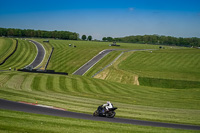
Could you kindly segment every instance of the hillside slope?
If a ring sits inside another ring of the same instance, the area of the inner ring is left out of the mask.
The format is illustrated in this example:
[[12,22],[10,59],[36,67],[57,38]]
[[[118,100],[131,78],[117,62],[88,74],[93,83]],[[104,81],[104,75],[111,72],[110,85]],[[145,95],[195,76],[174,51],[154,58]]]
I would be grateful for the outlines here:
[[11,67],[13,70],[14,68],[19,69],[25,67],[25,66],[30,64],[34,59],[36,55],[37,51],[37,50],[34,44],[26,40],[18,39],[18,47],[16,51],[4,64],[0,66],[0,70],[7,70]]
[[144,87],[118,83],[78,76],[48,75],[50,74],[36,74],[20,72],[0,72],[0,97],[6,99],[16,101],[24,101],[32,103],[37,102],[41,104],[64,108],[70,111],[81,112],[92,114],[95,109],[100,105],[104,103],[108,100],[113,102],[114,106],[118,107],[117,113],[117,117],[133,118],[138,119],[179,123],[198,124],[200,125],[199,121],[200,101],[199,96],[200,94],[199,89],[186,89],[182,90],[176,89],[164,89],[160,88]]

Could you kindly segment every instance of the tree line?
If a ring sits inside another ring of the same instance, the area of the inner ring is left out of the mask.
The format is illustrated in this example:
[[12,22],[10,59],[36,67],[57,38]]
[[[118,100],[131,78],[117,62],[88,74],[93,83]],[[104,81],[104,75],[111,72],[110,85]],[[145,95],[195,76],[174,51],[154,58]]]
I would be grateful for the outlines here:
[[169,36],[152,35],[138,35],[136,36],[130,36],[118,38],[107,37],[103,37],[102,39],[103,41],[107,41],[111,42],[114,41],[119,42],[134,43],[149,44],[166,45],[184,46],[189,46],[200,47],[200,38],[194,37],[190,38],[186,38],[178,37],[180,38]]
[[74,40],[78,40],[79,38],[79,34],[74,32],[64,31],[50,31],[40,30],[26,29],[22,29],[6,28],[0,28],[0,36],[11,37],[31,37],[48,38],[54,38],[61,39]]

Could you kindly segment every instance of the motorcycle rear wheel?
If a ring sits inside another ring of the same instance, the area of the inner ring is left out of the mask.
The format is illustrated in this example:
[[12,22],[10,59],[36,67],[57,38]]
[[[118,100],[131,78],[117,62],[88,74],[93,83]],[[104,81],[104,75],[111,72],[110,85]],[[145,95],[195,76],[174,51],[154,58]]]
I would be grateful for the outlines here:
[[96,110],[93,114],[93,116],[98,116],[98,111]]

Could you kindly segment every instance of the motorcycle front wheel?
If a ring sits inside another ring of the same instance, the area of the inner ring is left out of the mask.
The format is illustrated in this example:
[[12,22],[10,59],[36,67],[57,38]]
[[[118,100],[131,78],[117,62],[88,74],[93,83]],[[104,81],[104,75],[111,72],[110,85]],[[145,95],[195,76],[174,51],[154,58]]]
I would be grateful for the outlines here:
[[113,118],[114,117],[116,113],[114,112],[108,112],[110,113],[106,113],[106,117],[109,118]]

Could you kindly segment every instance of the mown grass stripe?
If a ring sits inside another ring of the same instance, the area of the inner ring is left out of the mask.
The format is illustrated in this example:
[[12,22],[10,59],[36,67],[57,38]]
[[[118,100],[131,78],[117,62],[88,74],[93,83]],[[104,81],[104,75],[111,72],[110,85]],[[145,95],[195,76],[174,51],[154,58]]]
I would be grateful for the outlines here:
[[23,82],[24,78],[24,76],[20,75],[16,75],[12,76],[6,83],[5,86],[12,89],[16,89],[21,90],[21,86]]
[[78,92],[78,89],[77,80],[73,78],[71,80],[72,88],[74,92]]
[[59,88],[64,92],[66,92],[67,91],[66,82],[65,83],[66,77],[62,76],[59,76]]
[[41,76],[39,90],[43,92],[49,91],[47,89],[47,80],[48,76],[40,75]]
[[46,85],[46,89],[50,91],[54,91],[53,81],[54,77],[52,76],[48,76],[47,79]]
[[[92,91],[92,92],[96,93],[100,93],[99,89],[97,87],[94,83],[93,80],[89,79],[87,79],[87,81]],[[85,78],[85,80],[86,80],[86,79]]]
[[94,93],[94,90],[93,90],[88,82],[89,81],[83,78],[81,78],[81,82],[83,83],[84,90],[88,90],[84,92]]
[[65,84],[68,92],[71,91],[69,92],[73,91],[72,80],[72,78],[66,78],[65,80]]
[[116,84],[117,83],[110,82],[109,84],[111,85],[118,90],[118,94],[127,95],[131,94],[129,93],[131,92],[127,89],[124,89],[124,88]]
[[3,87],[6,82],[13,76],[9,75],[0,75],[0,87]]
[[31,85],[35,76],[31,75],[26,75],[22,84],[22,90],[27,91],[33,91],[31,89]]
[[62,89],[60,87],[60,82],[59,77],[61,76],[57,76],[53,78],[53,88],[55,92],[62,92]]
[[109,93],[105,88],[101,81],[96,81],[94,80],[93,82],[94,84],[100,92],[100,93],[107,94]]
[[41,76],[35,76],[32,83],[32,90],[34,90],[41,91],[40,86],[40,82],[42,78]]
[[102,84],[105,88],[107,90],[113,93],[114,94],[119,92],[112,86],[104,82],[102,82]]

